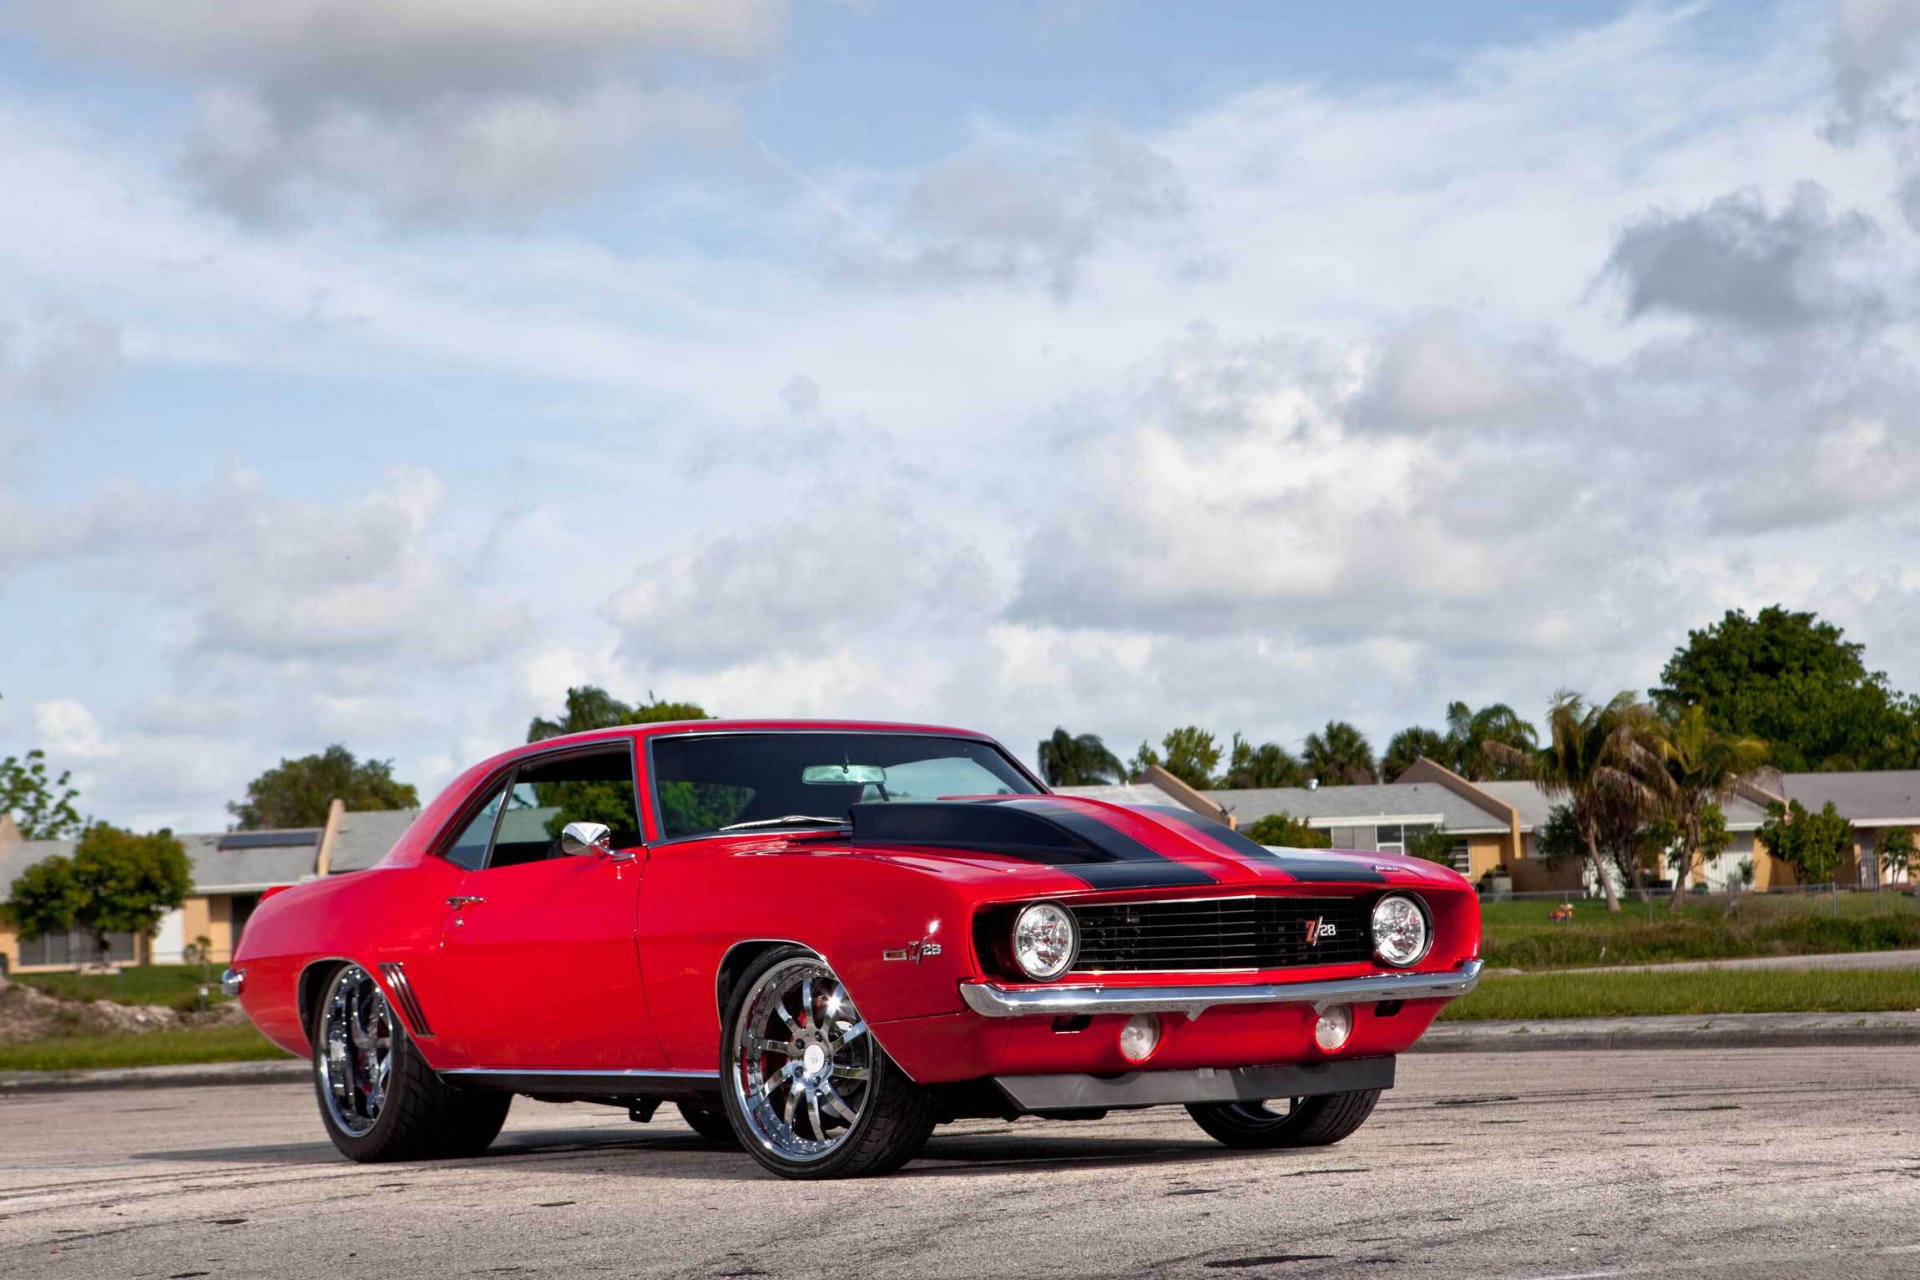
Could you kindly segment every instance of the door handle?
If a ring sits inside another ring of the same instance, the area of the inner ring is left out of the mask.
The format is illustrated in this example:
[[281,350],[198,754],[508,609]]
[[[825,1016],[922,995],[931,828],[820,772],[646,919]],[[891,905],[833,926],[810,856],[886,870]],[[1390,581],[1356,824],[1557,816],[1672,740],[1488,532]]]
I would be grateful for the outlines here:
[[470,896],[456,895],[446,898],[446,905],[455,908],[462,908],[474,904],[484,904],[485,898],[481,896]]

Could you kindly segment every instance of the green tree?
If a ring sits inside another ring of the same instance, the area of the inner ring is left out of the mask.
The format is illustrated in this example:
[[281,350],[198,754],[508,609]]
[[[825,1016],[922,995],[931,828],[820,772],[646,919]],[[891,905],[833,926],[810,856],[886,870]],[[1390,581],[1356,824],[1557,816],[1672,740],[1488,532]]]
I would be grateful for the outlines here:
[[1895,881],[1910,879],[1915,866],[1915,839],[1911,830],[1903,825],[1883,829],[1879,836],[1878,852],[1884,878],[1889,872]]
[[1183,726],[1170,731],[1163,739],[1164,769],[1195,789],[1209,789],[1222,754],[1221,748],[1212,734],[1196,726]]
[[1833,880],[1854,847],[1854,835],[1851,823],[1839,814],[1830,800],[1817,814],[1809,811],[1797,800],[1791,800],[1785,805],[1775,802],[1768,805],[1768,817],[1758,833],[1770,852],[1795,868],[1798,879],[1807,884],[1829,883]]
[[416,788],[392,778],[392,762],[372,759],[360,761],[344,745],[334,744],[322,752],[295,759],[286,759],[249,782],[245,801],[231,802],[226,806],[235,819],[235,829],[243,831],[318,826],[325,822],[332,798],[341,798],[350,810],[406,809],[420,805]]
[[12,815],[24,839],[30,840],[68,839],[79,832],[84,824],[74,804],[79,794],[70,786],[71,774],[65,770],[56,777],[50,777],[43,750],[28,750],[23,757],[8,756],[0,759],[0,815]]
[[1448,832],[1443,824],[1436,826],[1430,831],[1407,842],[1404,850],[1410,856],[1449,867],[1454,867],[1454,850],[1460,842],[1459,838]]
[[1549,705],[1547,741],[1531,751],[1494,743],[1492,753],[1539,782],[1550,796],[1566,798],[1571,824],[1594,876],[1599,880],[1609,912],[1621,910],[1609,865],[1624,859],[1636,886],[1640,867],[1634,840],[1648,818],[1656,815],[1664,776],[1650,729],[1651,711],[1624,691],[1604,705],[1589,705],[1577,694],[1562,690]]
[[1254,746],[1236,732],[1233,736],[1228,754],[1227,770],[1216,784],[1223,789],[1250,789],[1304,786],[1305,773],[1298,759],[1279,744],[1270,742]]
[[1535,728],[1505,703],[1493,703],[1475,710],[1462,701],[1453,701],[1446,709],[1446,764],[1469,781],[1504,780],[1520,777],[1522,767],[1507,753],[1532,751],[1537,746],[1538,736]]
[[1322,731],[1309,734],[1305,740],[1302,761],[1308,773],[1326,785],[1373,783],[1376,778],[1375,761],[1371,747],[1363,733],[1349,722],[1329,721]]
[[[568,734],[633,725],[712,718],[697,704],[660,700],[649,691],[646,703],[627,704],[595,685],[571,687],[565,693],[563,714],[555,719],[536,717],[529,725],[527,742],[536,742]],[[567,821],[596,821],[616,832],[635,835],[634,787],[614,782],[569,782],[539,784],[536,797],[542,806],[560,810],[548,822],[549,834],[557,838]],[[673,780],[660,785],[661,809],[691,824],[689,830],[710,830],[733,818],[742,801],[739,789]]]
[[109,934],[125,932],[151,938],[165,914],[179,907],[192,890],[191,869],[182,843],[167,830],[144,835],[97,823],[83,832],[72,858],[56,855],[31,866],[12,885],[6,911],[25,937],[80,928],[92,935],[98,955],[106,955]]
[[1664,775],[1664,786],[1660,788],[1665,817],[1671,822],[1678,856],[1670,904],[1677,909],[1694,868],[1715,852],[1706,847],[1704,823],[1709,812],[1718,813],[1740,779],[1756,770],[1767,758],[1767,746],[1759,740],[1723,733],[1711,727],[1706,706],[1669,704],[1650,723]]
[[1288,848],[1331,848],[1331,839],[1328,831],[1311,828],[1306,822],[1283,811],[1260,818],[1244,829],[1243,833],[1258,844]]
[[1724,734],[1768,742],[1772,763],[1785,771],[1899,768],[1920,766],[1920,709],[1913,698],[1891,690],[1884,674],[1866,668],[1863,645],[1845,640],[1843,630],[1809,612],[1794,612],[1773,604],[1750,618],[1741,610],[1730,610],[1719,623],[1689,633],[1688,641],[1671,656],[1652,695],[1663,705],[1706,706],[1709,726]]
[[1148,768],[1161,765],[1161,756],[1144,739],[1133,756],[1128,762],[1126,767],[1128,779],[1136,779],[1145,774]]
[[1099,736],[1092,734],[1071,735],[1065,728],[1057,728],[1051,736],[1038,744],[1037,759],[1042,779],[1052,787],[1098,785],[1125,780],[1125,766],[1105,745]]
[[697,704],[659,700],[649,691],[647,703],[625,704],[597,686],[569,687],[566,692],[564,713],[557,719],[536,717],[530,724],[526,741],[534,742],[568,734],[628,725],[712,718]]
[[1435,730],[1421,726],[1411,726],[1398,732],[1390,739],[1386,750],[1379,762],[1380,776],[1387,781],[1392,781],[1423,756],[1451,769],[1452,754],[1446,736]]

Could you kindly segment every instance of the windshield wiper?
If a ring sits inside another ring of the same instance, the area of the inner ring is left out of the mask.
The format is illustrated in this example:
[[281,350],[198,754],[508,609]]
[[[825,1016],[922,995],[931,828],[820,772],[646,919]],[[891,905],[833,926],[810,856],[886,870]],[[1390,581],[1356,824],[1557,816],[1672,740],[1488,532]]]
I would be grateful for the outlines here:
[[722,832],[765,827],[806,824],[841,826],[851,825],[847,819],[812,815],[786,815],[786,816],[729,824],[717,829]]

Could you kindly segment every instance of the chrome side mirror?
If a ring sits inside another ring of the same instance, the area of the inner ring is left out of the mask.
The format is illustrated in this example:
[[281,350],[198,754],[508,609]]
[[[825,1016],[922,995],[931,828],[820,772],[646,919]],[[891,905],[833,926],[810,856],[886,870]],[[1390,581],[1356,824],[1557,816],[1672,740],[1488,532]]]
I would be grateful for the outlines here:
[[610,830],[606,825],[590,822],[571,822],[565,826],[560,838],[562,852],[571,856],[581,856],[610,853]]

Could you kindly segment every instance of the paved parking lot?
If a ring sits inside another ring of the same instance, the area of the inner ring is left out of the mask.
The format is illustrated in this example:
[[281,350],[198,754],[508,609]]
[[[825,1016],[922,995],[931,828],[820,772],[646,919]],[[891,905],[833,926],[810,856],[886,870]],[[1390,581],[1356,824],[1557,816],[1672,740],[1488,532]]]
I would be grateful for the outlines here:
[[704,1143],[667,1116],[644,1128],[607,1109],[519,1102],[492,1157],[458,1164],[361,1167],[341,1162],[320,1136],[310,1094],[300,1086],[209,1087],[0,1096],[0,1277],[678,1276],[1699,1276],[1920,1276],[1920,1056],[1910,1048],[1446,1055],[1403,1059],[1401,1083],[1353,1140],[1322,1151],[1237,1156],[1205,1139],[1177,1109],[1086,1123],[963,1124],[937,1135],[925,1158],[888,1180],[805,1185],[769,1179],[742,1155]]

